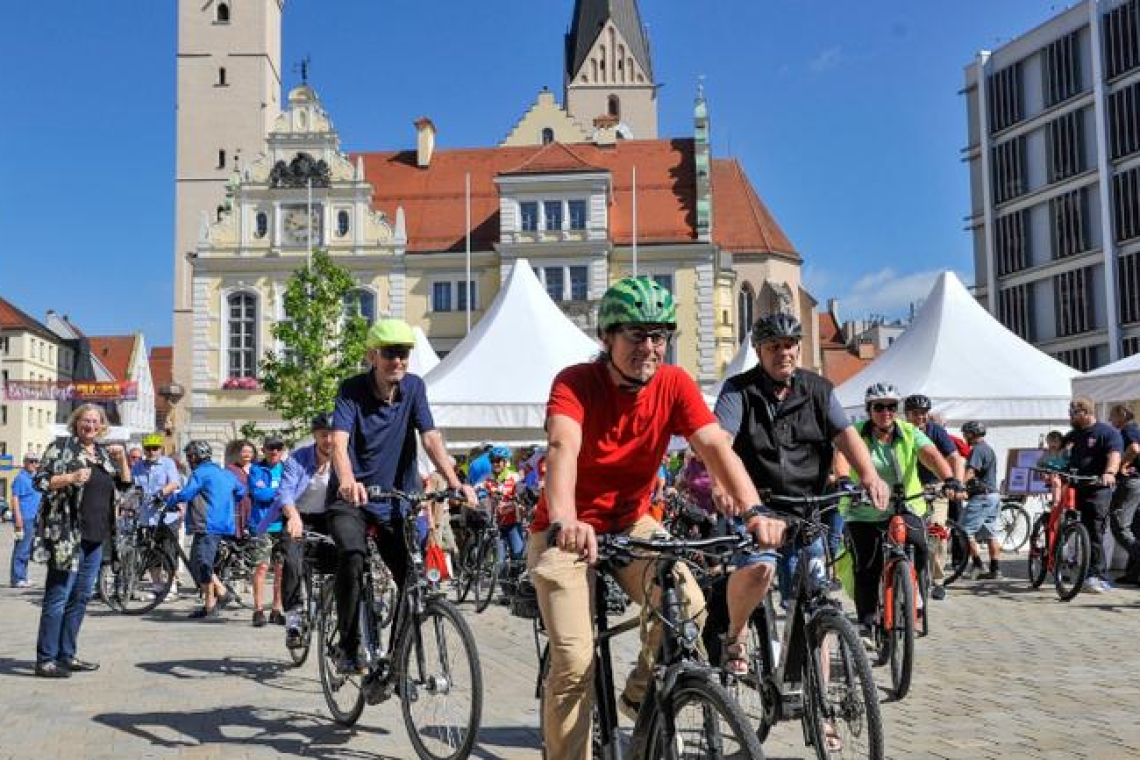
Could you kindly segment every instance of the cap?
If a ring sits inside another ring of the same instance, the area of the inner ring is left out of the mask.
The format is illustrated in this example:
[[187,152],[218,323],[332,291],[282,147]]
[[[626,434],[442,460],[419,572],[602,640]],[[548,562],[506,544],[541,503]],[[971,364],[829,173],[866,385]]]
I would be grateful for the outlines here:
[[264,439],[263,448],[268,449],[284,449],[286,446],[285,441],[280,436],[270,435]]

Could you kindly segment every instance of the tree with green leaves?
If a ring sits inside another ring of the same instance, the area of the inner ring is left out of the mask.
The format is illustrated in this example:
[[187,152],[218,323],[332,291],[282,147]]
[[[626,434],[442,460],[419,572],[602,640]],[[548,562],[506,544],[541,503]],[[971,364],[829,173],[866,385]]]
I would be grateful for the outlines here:
[[261,363],[261,384],[267,395],[267,406],[281,414],[286,424],[284,436],[295,441],[309,432],[309,423],[316,414],[332,410],[339,384],[345,378],[361,371],[368,327],[367,322],[349,296],[356,284],[350,273],[332,261],[326,251],[314,251],[309,264],[297,269],[287,283],[284,301],[286,319],[274,324],[270,333],[283,347],[282,352],[268,351]]

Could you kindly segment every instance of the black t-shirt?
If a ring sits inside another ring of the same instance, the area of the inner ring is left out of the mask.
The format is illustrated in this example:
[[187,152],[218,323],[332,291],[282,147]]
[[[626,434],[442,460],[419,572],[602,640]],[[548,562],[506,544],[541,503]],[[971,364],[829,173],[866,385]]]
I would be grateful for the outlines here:
[[1065,441],[1072,444],[1070,455],[1070,467],[1076,470],[1079,475],[1101,476],[1105,471],[1109,455],[1113,452],[1121,452],[1123,448],[1121,434],[1110,425],[1099,421],[1082,430],[1074,429],[1067,434]]
[[102,466],[96,465],[91,467],[90,476],[85,484],[82,499],[79,506],[79,519],[82,539],[86,541],[103,542],[112,536],[115,489],[113,478]]

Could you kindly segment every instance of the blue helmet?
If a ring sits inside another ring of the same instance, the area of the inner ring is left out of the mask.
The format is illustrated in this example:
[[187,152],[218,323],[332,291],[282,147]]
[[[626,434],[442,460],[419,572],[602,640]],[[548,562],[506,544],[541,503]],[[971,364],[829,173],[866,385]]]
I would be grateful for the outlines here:
[[496,459],[500,459],[509,460],[511,457],[511,452],[509,448],[502,446],[496,446],[491,448],[489,454],[489,458],[493,460]]

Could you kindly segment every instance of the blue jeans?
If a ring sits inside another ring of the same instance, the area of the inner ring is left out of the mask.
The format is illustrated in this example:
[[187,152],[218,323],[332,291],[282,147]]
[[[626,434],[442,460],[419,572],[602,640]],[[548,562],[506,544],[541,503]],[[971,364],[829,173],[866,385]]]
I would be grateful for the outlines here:
[[521,524],[516,524],[506,527],[499,527],[501,548],[506,550],[510,554],[504,553],[502,557],[518,560],[523,558],[526,552],[526,540]]
[[[798,539],[793,542],[782,547],[778,550],[779,558],[777,565],[778,586],[781,596],[782,603],[786,606],[793,596],[792,582],[798,565],[800,548],[805,544]],[[810,560],[820,559],[816,569],[816,582],[822,583],[827,580],[824,562],[825,555],[823,537],[818,537],[808,546],[808,556]]]
[[24,526],[24,537],[14,543],[11,559],[10,583],[13,587],[19,582],[28,580],[28,566],[31,555],[34,533],[34,517],[30,522],[25,517]]
[[41,664],[56,661],[66,661],[76,656],[78,634],[90,599],[94,590],[102,560],[102,542],[82,541],[80,547],[80,560],[77,572],[49,569],[45,587],[37,643],[37,663]]

